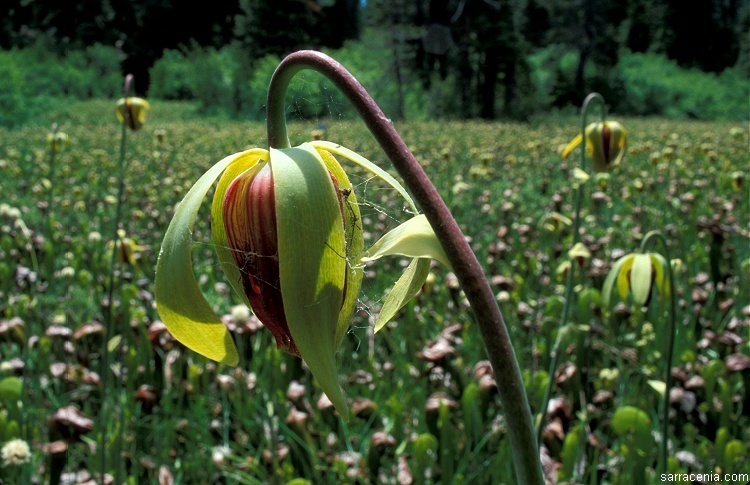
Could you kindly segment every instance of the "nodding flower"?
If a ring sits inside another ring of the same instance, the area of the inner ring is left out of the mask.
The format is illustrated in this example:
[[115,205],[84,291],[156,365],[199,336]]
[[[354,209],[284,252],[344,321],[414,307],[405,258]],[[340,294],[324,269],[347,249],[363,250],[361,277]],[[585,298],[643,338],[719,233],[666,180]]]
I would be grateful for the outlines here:
[[669,280],[665,277],[668,263],[664,257],[657,253],[632,253],[622,257],[615,262],[606,279],[603,286],[603,302],[605,307],[609,306],[613,291],[616,288],[621,299],[625,300],[630,293],[633,302],[641,307],[649,305],[654,285],[662,295],[670,295]]
[[[627,139],[627,134],[625,129],[619,122],[613,121],[603,121],[605,122],[592,123],[587,126],[585,130],[586,144],[586,154],[591,160],[595,171],[600,172],[607,172],[620,163],[624,157],[626,151]],[[563,149],[562,158],[566,158],[583,140],[582,135],[580,134]]]
[[145,123],[148,117],[150,110],[150,104],[144,99],[136,97],[129,97],[118,99],[116,107],[116,116],[121,123],[125,123],[127,127],[134,131],[139,130]]
[[70,145],[70,139],[66,133],[57,131],[53,131],[52,133],[48,134],[47,138],[47,142],[49,146],[52,153],[56,154],[66,148]]
[[330,142],[316,141],[292,148],[267,150],[256,148],[226,157],[211,168],[198,180],[179,205],[165,236],[157,265],[155,289],[158,313],[173,336],[189,348],[212,359],[233,365],[239,360],[230,334],[201,293],[192,270],[191,255],[191,231],[202,200],[218,178],[211,210],[214,247],[229,284],[274,337],[278,348],[303,359],[323,390],[342,416],[348,416],[348,409],[338,379],[335,355],[348,329],[362,283],[364,263],[390,254],[415,258],[386,298],[375,329],[381,329],[408,300],[416,294],[429,274],[430,258],[447,263],[447,258],[423,214],[413,217],[385,235],[368,250],[364,251],[362,220],[353,186],[335,156],[362,166],[394,187],[416,213],[414,203],[401,185],[386,172],[354,152]]

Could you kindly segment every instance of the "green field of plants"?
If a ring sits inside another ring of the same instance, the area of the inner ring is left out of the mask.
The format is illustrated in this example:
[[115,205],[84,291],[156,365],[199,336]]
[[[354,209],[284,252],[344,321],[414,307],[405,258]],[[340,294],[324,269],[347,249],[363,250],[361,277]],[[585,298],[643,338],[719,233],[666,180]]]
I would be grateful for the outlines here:
[[[204,203],[193,230],[193,267],[202,291],[233,336],[241,358],[237,368],[217,364],[185,348],[170,336],[156,311],[153,280],[160,247],[175,208],[196,180],[218,160],[249,147],[266,147],[265,124],[197,116],[194,104],[154,100],[146,125],[123,140],[113,100],[73,101],[18,129],[0,128],[0,446],[0,483],[467,483],[486,484],[515,483],[511,446],[502,407],[480,335],[455,274],[436,262],[419,294],[379,333],[372,332],[385,295],[407,263],[399,257],[367,263],[356,312],[337,356],[340,382],[348,397],[351,419],[342,421],[301,360],[278,350],[273,337],[241,302],[222,271],[212,243],[210,200]],[[533,415],[540,415],[548,382],[552,384],[542,432],[542,468],[550,481],[574,483],[660,483],[662,472],[711,474],[701,483],[750,481],[750,191],[747,123],[616,117],[629,133],[626,159],[607,174],[596,174],[588,161],[581,165],[578,150],[563,160],[561,151],[581,131],[578,117],[537,118],[528,123],[488,122],[397,122],[395,126],[435,184],[469,240],[492,287],[508,325]],[[366,247],[412,215],[396,191],[341,159],[357,197]],[[638,252],[646,234],[659,230],[665,240],[649,243],[647,251],[663,255],[674,272],[674,288],[662,283],[667,268],[656,268],[647,289],[628,290],[629,272],[609,295],[603,293],[606,277],[620,257]],[[325,119],[325,139],[347,146],[395,175],[381,149],[360,121]],[[667,463],[661,460],[663,408],[667,372],[671,377]],[[312,139],[321,120],[289,124],[292,146]],[[675,320],[673,368],[666,365],[672,316]],[[578,186],[581,197],[580,238],[573,235]],[[52,123],[68,142],[48,143]],[[648,292],[645,305],[634,302],[633,291]],[[120,183],[123,188],[121,214],[117,215]],[[118,169],[122,149],[125,171]]]

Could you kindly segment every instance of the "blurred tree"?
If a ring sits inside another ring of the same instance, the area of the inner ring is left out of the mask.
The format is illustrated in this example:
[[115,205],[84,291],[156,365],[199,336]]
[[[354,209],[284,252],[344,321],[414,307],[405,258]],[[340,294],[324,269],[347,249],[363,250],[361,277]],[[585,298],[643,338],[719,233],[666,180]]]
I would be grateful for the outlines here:
[[369,0],[367,4],[366,17],[366,23],[387,40],[390,61],[388,67],[396,86],[394,103],[395,111],[390,115],[395,119],[403,119],[405,114],[404,85],[412,73],[420,73],[420,67],[425,61],[425,52],[422,44],[425,2],[421,0]]
[[[522,40],[520,29],[523,24],[521,4],[513,1],[481,0],[430,0],[427,21],[428,28],[424,40],[427,61],[421,67],[428,86],[431,73],[439,66],[441,78],[446,78],[448,65],[452,68],[455,82],[455,95],[459,96],[460,102],[454,115],[464,118],[479,116],[486,119],[495,119],[497,105],[502,104],[505,113],[512,116],[522,116],[520,105],[521,93],[527,89],[529,69],[525,59],[528,44]],[[498,87],[502,90],[502,103],[498,103]],[[439,41],[429,38],[432,36],[443,39]]]
[[359,1],[353,0],[239,0],[240,13],[234,19],[234,34],[254,60],[269,54],[282,56],[302,48],[319,48],[323,47],[338,48],[342,47],[345,40],[358,37],[359,31]]
[[570,90],[558,90],[556,105],[578,104],[594,86],[586,86],[586,66],[591,62],[594,66],[605,73],[612,70],[619,60],[619,48],[618,35],[620,27],[627,17],[627,4],[613,0],[558,0],[545,3],[551,23],[547,36],[547,43],[564,45],[578,52],[578,61]]
[[166,48],[176,48],[194,42],[200,45],[213,46],[223,45],[232,39],[232,22],[239,9],[237,1],[214,2],[209,9],[195,8],[194,4],[177,0],[79,0],[75,2],[63,2],[52,0],[4,0],[8,14],[0,18],[1,25],[0,44],[3,48],[22,47],[41,41],[61,54],[70,49],[80,49],[96,43],[118,47],[123,54],[122,72],[135,74],[137,90],[142,93],[148,89],[149,69]]
[[685,67],[694,67],[710,72],[719,72],[737,63],[740,48],[740,36],[736,36],[736,29],[741,18],[741,8],[749,9],[748,1],[730,0],[666,0],[664,24],[671,26],[666,35],[665,50],[668,57]]

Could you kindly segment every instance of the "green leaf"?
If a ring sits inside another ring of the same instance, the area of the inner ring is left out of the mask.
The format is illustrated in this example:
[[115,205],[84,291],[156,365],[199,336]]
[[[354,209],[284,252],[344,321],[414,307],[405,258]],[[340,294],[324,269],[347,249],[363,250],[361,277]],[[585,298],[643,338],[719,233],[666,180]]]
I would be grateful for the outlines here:
[[[424,433],[419,435],[414,442],[414,453],[418,470],[423,473],[434,461],[436,459],[439,445],[437,438],[433,435],[429,433]],[[417,473],[417,477],[422,477],[422,474]]]
[[409,300],[415,296],[422,286],[429,273],[430,265],[430,259],[422,258],[417,258],[413,260],[388,294],[382,307],[375,324],[375,332],[381,330]]
[[344,419],[348,419],[348,407],[339,383],[335,357],[338,320],[343,300],[347,264],[345,232],[337,193],[325,164],[316,150],[309,146],[279,150],[271,149],[270,163],[274,179],[274,193],[276,208],[280,279],[284,311],[289,329],[303,359],[323,390]]
[[671,267],[663,256],[657,253],[650,253],[649,255],[653,266],[655,270],[655,278],[654,282],[661,295],[665,297],[668,297],[670,293],[669,283],[669,279],[665,277],[665,271],[671,271]]
[[191,254],[193,242],[191,234],[201,203],[214,182],[228,166],[240,159],[250,156],[257,158],[257,149],[228,156],[215,164],[195,183],[178,207],[165,235],[157,264],[155,283],[155,296],[159,315],[170,333],[179,341],[192,350],[211,359],[230,365],[236,365],[239,359],[235,345],[227,329],[207,302],[198,285],[193,271]]
[[366,253],[366,257],[362,257],[362,261],[372,261],[386,255],[398,255],[416,258],[429,258],[437,260],[450,269],[451,266],[445,253],[431,226],[424,215],[420,214],[394,228],[377,241]]
[[636,254],[633,260],[630,277],[630,286],[634,301],[637,305],[642,306],[646,303],[651,292],[652,286],[652,263],[649,254]]
[[559,473],[560,479],[568,479],[572,477],[575,469],[575,465],[581,454],[583,449],[582,442],[584,435],[584,431],[583,426],[579,423],[574,426],[567,434],[564,440],[561,453],[562,467]]
[[358,261],[364,249],[364,243],[360,209],[351,183],[343,169],[334,156],[324,150],[317,150],[328,170],[337,181],[340,190],[350,190],[344,201],[345,206],[343,210],[346,242],[347,274],[344,302],[340,310],[336,338],[337,349],[349,328],[351,318],[356,308],[364,272],[364,267]]

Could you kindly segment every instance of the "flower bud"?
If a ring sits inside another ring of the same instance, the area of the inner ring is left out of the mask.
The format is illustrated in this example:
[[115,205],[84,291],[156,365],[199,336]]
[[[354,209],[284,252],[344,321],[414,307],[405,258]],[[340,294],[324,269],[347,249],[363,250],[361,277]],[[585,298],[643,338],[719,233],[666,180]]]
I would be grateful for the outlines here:
[[70,141],[68,135],[63,132],[52,132],[47,137],[47,142],[49,146],[52,153],[56,154],[66,148],[70,145]]
[[[627,135],[625,129],[619,122],[613,121],[603,121],[605,122],[593,123],[588,125],[585,130],[586,144],[586,154],[591,159],[594,169],[598,172],[606,172],[610,171],[612,167],[620,163],[625,155],[626,149]],[[581,134],[565,147],[561,155],[565,158],[581,143],[582,139]]]
[[150,110],[150,105],[145,99],[134,97],[118,99],[116,107],[116,114],[119,121],[126,124],[131,130],[136,131],[140,129],[147,120]]
[[640,306],[647,306],[650,301],[654,285],[662,295],[668,295],[670,291],[669,282],[665,275],[667,268],[667,263],[664,257],[657,253],[632,253],[622,257],[615,262],[603,285],[603,303],[605,307],[609,306],[611,296],[615,287],[623,301],[630,293],[634,303]]
[[392,176],[356,153],[329,142],[315,142],[292,148],[263,150],[253,149],[224,158],[203,174],[178,206],[163,241],[156,270],[155,293],[159,315],[171,334],[187,347],[209,358],[234,366],[240,359],[230,333],[203,296],[192,268],[192,230],[201,203],[217,179],[211,213],[214,247],[228,283],[273,335],[279,348],[304,359],[308,368],[342,417],[347,419],[349,410],[338,380],[335,353],[347,332],[363,277],[363,263],[388,255],[412,257],[412,262],[386,298],[376,324],[376,331],[384,326],[417,292],[429,274],[430,258],[446,263],[447,258],[425,216],[417,215],[386,234],[365,253],[359,206],[350,182],[334,155],[341,156],[367,169],[394,187],[416,212],[416,207],[406,191]]

